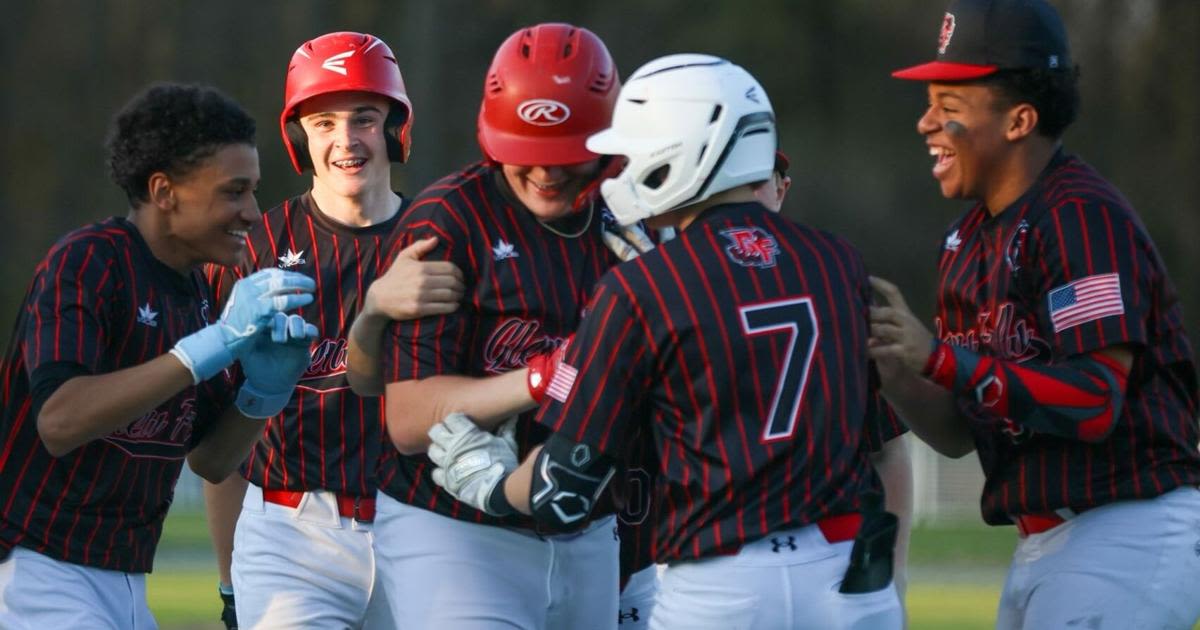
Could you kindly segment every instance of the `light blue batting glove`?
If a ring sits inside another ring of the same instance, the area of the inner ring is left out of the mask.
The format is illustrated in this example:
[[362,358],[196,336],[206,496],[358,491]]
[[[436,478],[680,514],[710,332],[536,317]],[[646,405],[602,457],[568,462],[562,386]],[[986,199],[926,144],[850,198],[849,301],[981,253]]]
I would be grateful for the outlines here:
[[234,284],[223,312],[218,321],[178,341],[171,352],[191,371],[195,385],[209,379],[241,357],[253,343],[256,334],[270,324],[275,314],[300,307],[312,302],[316,285],[312,278],[299,273],[270,268],[262,270],[243,278]]
[[248,352],[239,360],[246,379],[238,394],[235,403],[242,415],[253,418],[268,418],[281,412],[290,400],[296,384],[311,363],[310,344],[318,335],[318,329],[298,315],[288,315],[276,312],[270,328],[270,335],[259,335]]

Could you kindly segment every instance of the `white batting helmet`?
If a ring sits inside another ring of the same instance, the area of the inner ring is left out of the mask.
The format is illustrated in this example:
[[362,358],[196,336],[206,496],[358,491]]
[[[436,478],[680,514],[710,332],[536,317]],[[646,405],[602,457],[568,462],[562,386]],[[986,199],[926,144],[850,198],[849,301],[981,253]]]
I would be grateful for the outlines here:
[[676,54],[656,59],[637,69],[620,91],[611,127],[590,137],[586,146],[595,153],[626,156],[628,163],[618,176],[601,184],[601,193],[619,222],[626,225],[707,199],[717,193],[742,185],[769,179],[774,165],[777,141],[774,113],[765,90],[746,70],[722,58],[697,54]]

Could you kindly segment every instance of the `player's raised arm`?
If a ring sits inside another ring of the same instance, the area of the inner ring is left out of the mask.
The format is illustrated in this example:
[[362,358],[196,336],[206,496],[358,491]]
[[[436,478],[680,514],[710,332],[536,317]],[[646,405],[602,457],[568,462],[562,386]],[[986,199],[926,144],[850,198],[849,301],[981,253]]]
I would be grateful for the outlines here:
[[882,278],[871,278],[871,284],[883,299],[883,304],[871,307],[871,336],[868,349],[869,356],[876,362],[882,380],[881,392],[914,432],[941,454],[956,458],[969,454],[974,450],[973,440],[966,424],[966,419],[959,414],[952,393],[921,377],[919,370],[913,370],[905,359],[929,348],[933,337],[911,311],[898,287]]
[[427,431],[448,414],[458,412],[468,415],[481,427],[492,429],[513,415],[534,409],[537,403],[527,389],[528,374],[525,368],[490,377],[474,377],[455,375],[441,375],[419,380],[392,382],[387,387],[386,400],[388,431],[393,443],[400,452],[407,455],[424,453],[430,444]]
[[[882,362],[901,361],[909,375],[918,374],[948,391],[994,411],[997,421],[1007,418],[1037,431],[1071,439],[1093,442],[1106,438],[1120,414],[1133,355],[1128,347],[1114,346],[1053,364],[1023,362],[979,354],[969,349],[937,341],[912,314],[895,285],[874,277],[872,284],[888,303],[872,309],[873,357]],[[909,405],[909,419],[930,437],[936,449],[941,444],[954,454],[953,446],[946,446],[949,439],[961,442],[967,424],[942,414],[923,413],[909,401],[924,394],[923,402],[935,401],[938,396],[917,385],[908,377],[909,391],[896,397]]]
[[617,471],[615,460],[587,445],[573,441],[557,433],[536,448],[519,464],[515,452],[502,436],[483,431],[470,419],[460,414],[453,414],[431,428],[432,445],[428,453],[438,467],[432,473],[436,482],[456,497],[477,509],[496,516],[504,516],[516,513],[534,517],[541,524],[559,531],[567,531],[584,525]]
[[[396,247],[406,244],[385,276],[372,285],[376,312],[371,318],[358,317],[351,330],[352,351],[348,373],[365,388],[386,382],[384,402],[387,432],[394,446],[403,454],[421,454],[429,445],[427,430],[451,412],[463,412],[490,429],[511,416],[533,408],[535,403],[524,388],[524,370],[513,364],[504,374],[468,375],[459,366],[464,359],[463,336],[474,305],[468,305],[468,313],[457,309],[462,299],[462,267],[470,265],[468,235],[459,228],[463,223],[456,211],[443,207],[436,194],[419,196],[402,221]],[[428,279],[428,289],[421,293],[420,286]],[[413,317],[414,309],[420,309],[424,316]]]
[[[238,302],[230,306],[218,321],[180,340],[171,351],[145,363],[106,373],[89,374],[83,365],[69,362],[53,362],[35,373],[33,387],[42,400],[36,422],[47,451],[59,457],[85,443],[113,432],[174,396],[186,387],[208,380],[250,351],[256,339],[264,336],[275,314],[301,306],[312,300],[313,279],[297,274],[274,269],[239,282]],[[41,331],[32,329],[35,346],[40,345]],[[150,311],[142,311],[141,318],[151,321]],[[57,318],[47,316],[44,322],[55,322]]]
[[[245,378],[233,404],[210,431],[201,435],[196,446],[189,455],[188,461],[197,474],[214,483],[220,482],[244,460],[252,443],[263,433],[262,421],[280,413],[288,403],[298,380],[309,365],[309,347],[317,335],[317,328],[297,315],[287,315],[278,312],[273,315],[268,331],[264,329],[239,359]],[[236,309],[239,287],[235,287],[230,304]],[[250,281],[263,272],[259,272],[238,283]],[[271,268],[265,272],[286,273]]]
[[381,354],[384,330],[391,321],[399,321],[450,313],[458,308],[464,291],[461,270],[450,261],[421,261],[423,257],[437,247],[437,237],[430,237],[413,242],[398,253],[386,272],[370,284],[364,302],[363,309],[355,319],[348,336],[347,355],[347,378],[355,393],[361,396],[383,395],[385,385],[381,363]]
[[395,382],[388,385],[388,430],[394,445],[404,454],[423,454],[430,445],[429,431],[444,418],[455,413],[462,413],[484,430],[496,430],[513,416],[536,408],[544,399],[570,342],[570,337],[566,342],[551,351],[529,357],[524,368],[489,377],[472,377],[457,375],[440,375],[414,381]]

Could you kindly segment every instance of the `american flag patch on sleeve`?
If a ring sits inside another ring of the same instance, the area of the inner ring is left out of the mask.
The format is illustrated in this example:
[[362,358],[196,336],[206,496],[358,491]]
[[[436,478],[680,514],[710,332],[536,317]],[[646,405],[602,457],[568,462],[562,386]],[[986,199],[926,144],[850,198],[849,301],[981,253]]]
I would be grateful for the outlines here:
[[1087,276],[1051,290],[1048,296],[1050,318],[1055,333],[1105,317],[1123,315],[1125,311],[1120,284],[1120,276],[1116,273]]
[[571,391],[577,376],[577,370],[571,366],[565,363],[560,363],[555,369],[555,374],[546,390],[548,396],[564,404]]

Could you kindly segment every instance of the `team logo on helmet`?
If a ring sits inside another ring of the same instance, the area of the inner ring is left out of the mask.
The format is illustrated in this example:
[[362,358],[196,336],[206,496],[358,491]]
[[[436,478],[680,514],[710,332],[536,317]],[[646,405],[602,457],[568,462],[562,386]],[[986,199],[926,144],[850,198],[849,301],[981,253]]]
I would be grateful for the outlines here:
[[354,49],[346,52],[341,53],[328,57],[322,64],[322,68],[342,75],[346,77],[348,73],[345,67],[346,60],[354,54]]
[[955,16],[951,13],[947,12],[944,17],[941,27],[938,39],[938,54],[945,54],[953,36],[956,24]]
[[560,124],[569,119],[571,113],[568,106],[560,102],[549,99],[530,99],[519,104],[516,111],[519,117],[527,123],[537,126],[552,126]]

